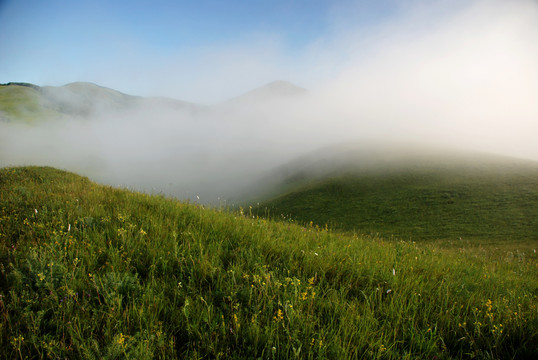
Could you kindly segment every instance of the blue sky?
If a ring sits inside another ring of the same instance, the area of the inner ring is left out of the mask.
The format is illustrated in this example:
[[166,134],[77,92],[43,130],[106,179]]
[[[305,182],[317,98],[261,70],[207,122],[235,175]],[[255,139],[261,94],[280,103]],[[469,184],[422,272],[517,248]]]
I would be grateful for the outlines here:
[[[207,101],[215,100],[266,82],[283,78],[308,86],[317,79],[305,73],[312,62],[310,51],[348,25],[365,27],[385,21],[400,8],[392,1],[365,1],[279,0],[263,1],[241,0],[178,1],[158,0],[151,1],[125,0],[108,1],[104,0],[0,0],[0,82],[22,81],[45,85],[60,85],[75,81],[89,81],[139,95],[165,95],[203,101],[202,88],[188,92],[188,82],[194,89],[196,83],[208,84],[211,76],[215,77],[214,86],[220,89],[206,92]],[[226,94],[225,85],[220,83],[219,61],[225,62],[222,67],[223,83],[228,83],[230,94]],[[229,73],[234,73],[236,81],[230,84]],[[210,72],[205,74],[204,67],[212,67]],[[332,55],[342,60],[345,54]],[[239,71],[244,60],[244,71]],[[325,74],[317,74],[321,80]]]

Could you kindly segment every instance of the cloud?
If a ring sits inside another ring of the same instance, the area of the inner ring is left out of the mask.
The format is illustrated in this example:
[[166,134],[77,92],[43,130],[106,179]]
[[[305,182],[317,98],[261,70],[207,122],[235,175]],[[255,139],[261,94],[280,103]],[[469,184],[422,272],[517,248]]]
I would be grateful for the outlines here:
[[[530,149],[528,134],[538,133],[538,107],[534,104],[538,94],[538,48],[532,45],[538,42],[538,8],[534,2],[484,2],[480,1],[432,20],[429,12],[421,9],[396,22],[378,30],[383,36],[366,49],[368,56],[357,55],[339,75],[322,86],[323,97],[331,100],[326,103],[335,105],[328,113],[336,111],[351,124],[362,123],[366,131],[390,134],[401,133],[465,145],[476,146],[492,151],[511,152],[524,142],[530,152],[518,152],[522,156],[538,157],[538,148]],[[428,27],[417,32],[417,23],[428,23]],[[358,34],[356,41],[364,41]]]

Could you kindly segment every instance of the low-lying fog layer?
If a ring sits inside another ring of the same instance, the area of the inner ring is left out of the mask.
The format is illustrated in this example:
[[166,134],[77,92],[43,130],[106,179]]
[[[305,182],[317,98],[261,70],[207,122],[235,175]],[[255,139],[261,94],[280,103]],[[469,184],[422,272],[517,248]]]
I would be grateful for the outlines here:
[[152,101],[129,109],[101,110],[86,118],[73,117],[27,125],[11,122],[0,123],[0,165],[50,165],[84,174],[100,182],[171,194],[177,197],[216,203],[219,198],[239,197],[243,189],[277,166],[306,153],[334,143],[377,139],[387,143],[403,141],[437,144],[498,153],[538,160],[538,5],[534,2],[477,1],[457,13],[443,14],[418,8],[392,23],[363,32],[351,29],[327,44],[326,53],[318,49],[319,57],[311,60],[322,66],[325,60],[336,56],[343,47],[350,56],[335,76],[317,83],[304,94],[287,95],[283,83],[268,92],[212,106],[183,110]]

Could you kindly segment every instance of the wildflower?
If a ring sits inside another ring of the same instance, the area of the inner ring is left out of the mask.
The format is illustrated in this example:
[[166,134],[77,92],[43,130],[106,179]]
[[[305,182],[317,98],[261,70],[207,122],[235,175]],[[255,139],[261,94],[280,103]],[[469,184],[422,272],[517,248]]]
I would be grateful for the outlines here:
[[141,228],[139,233],[144,236],[144,235],[148,234]]
[[125,341],[126,337],[126,336],[121,333],[120,333],[116,341],[118,345],[123,345]]
[[489,298],[486,303],[487,304],[485,304],[488,309],[488,312],[491,312],[492,308],[492,302]]
[[240,324],[237,316],[234,312],[233,316],[234,322],[236,327],[239,328],[240,326]]
[[278,323],[279,322],[283,320],[283,311],[280,309],[279,308],[275,316],[274,317],[274,321]]
[[307,292],[303,292],[302,294],[301,292],[301,300],[306,301],[307,299],[308,292],[307,294]]
[[14,337],[12,341],[11,342],[12,345],[17,348],[20,348],[22,342],[24,342],[24,337],[21,335],[17,336],[19,337]]
[[38,215],[38,210],[36,209],[34,209],[36,215],[37,213]]
[[42,273],[38,273],[37,275],[40,280],[43,281],[45,279],[45,275]]

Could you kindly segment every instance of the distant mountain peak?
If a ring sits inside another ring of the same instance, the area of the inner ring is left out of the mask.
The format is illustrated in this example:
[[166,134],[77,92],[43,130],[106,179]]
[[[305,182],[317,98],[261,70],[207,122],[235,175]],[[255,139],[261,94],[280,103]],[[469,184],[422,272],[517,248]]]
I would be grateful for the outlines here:
[[303,88],[297,86],[287,81],[277,80],[257,88],[246,93],[245,95],[252,94],[261,94],[282,97],[290,96],[301,95],[307,92],[307,90]]
[[271,82],[259,88],[259,89],[264,88],[266,88],[277,91],[285,91],[298,92],[303,93],[307,91],[306,89],[299,87],[295,85],[290,82],[281,80],[278,80]]
[[278,80],[266,84],[245,93],[237,97],[230,99],[229,102],[234,103],[248,103],[266,101],[277,100],[296,97],[306,94],[308,91],[305,89],[297,86],[287,81]]

